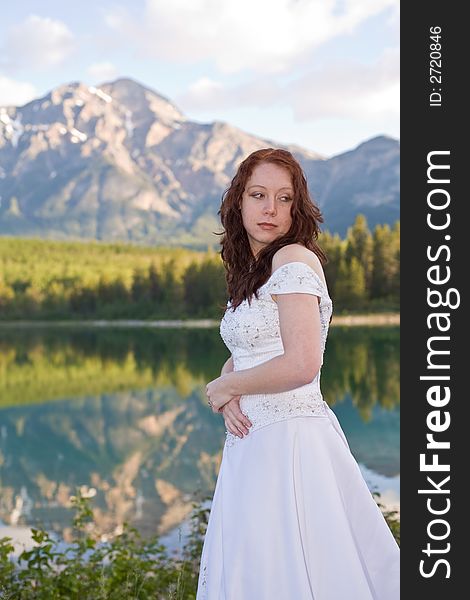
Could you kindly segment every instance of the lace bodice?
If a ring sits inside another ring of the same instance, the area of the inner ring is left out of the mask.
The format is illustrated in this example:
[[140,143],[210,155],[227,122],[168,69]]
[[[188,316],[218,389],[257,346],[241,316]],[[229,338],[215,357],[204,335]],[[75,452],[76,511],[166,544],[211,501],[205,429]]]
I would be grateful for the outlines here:
[[[296,261],[284,264],[271,275],[267,282],[258,289],[258,298],[253,296],[250,304],[246,299],[233,312],[229,301],[220,328],[221,337],[232,354],[235,371],[253,367],[284,353],[280,330],[277,304],[271,294],[302,293],[312,294],[320,298],[319,304],[321,327],[321,345],[322,357],[325,348],[332,309],[332,303],[325,284],[315,271],[305,263]],[[240,408],[252,423],[251,432],[268,424],[291,417],[312,415],[327,416],[320,388],[320,371],[311,383],[287,392],[273,394],[243,395],[240,400]],[[230,445],[237,441],[243,441],[228,432],[226,443]]]

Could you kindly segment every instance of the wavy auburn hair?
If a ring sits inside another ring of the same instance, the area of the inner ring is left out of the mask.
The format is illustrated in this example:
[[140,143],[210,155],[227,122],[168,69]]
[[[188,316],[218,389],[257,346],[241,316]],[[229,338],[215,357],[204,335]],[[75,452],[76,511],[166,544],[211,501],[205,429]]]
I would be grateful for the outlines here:
[[[233,310],[246,298],[250,304],[253,293],[258,298],[257,291],[268,279],[271,274],[273,254],[282,247],[294,243],[301,244],[315,253],[323,264],[327,262],[327,257],[316,242],[320,231],[319,225],[323,220],[320,210],[310,197],[305,176],[299,163],[288,150],[267,148],[253,152],[241,163],[228,189],[224,192],[219,213],[224,230],[221,234],[221,255],[226,271],[226,283]],[[291,209],[292,224],[288,232],[276,239],[260,251],[255,260],[242,219],[241,208],[242,197],[248,180],[257,166],[262,163],[272,163],[287,170],[290,174],[294,191]]]

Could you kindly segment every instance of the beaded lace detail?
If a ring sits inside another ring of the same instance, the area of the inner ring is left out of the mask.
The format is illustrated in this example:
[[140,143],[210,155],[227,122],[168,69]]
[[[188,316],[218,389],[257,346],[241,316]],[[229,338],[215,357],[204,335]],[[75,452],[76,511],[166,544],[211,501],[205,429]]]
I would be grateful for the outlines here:
[[[232,353],[235,371],[253,367],[284,353],[280,330],[277,305],[271,294],[306,293],[320,297],[319,307],[321,326],[321,345],[322,357],[325,348],[332,309],[332,303],[325,284],[314,270],[304,262],[290,262],[278,268],[258,291],[258,298],[253,295],[250,305],[246,299],[233,311],[229,301],[220,328],[220,333],[224,342]],[[253,431],[275,422],[299,416],[310,416],[327,417],[326,408],[320,389],[320,371],[311,383],[287,392],[273,394],[245,395],[240,397],[240,408],[252,423],[248,437]],[[245,440],[227,432],[226,447]]]
[[198,599],[205,600],[207,597],[207,564],[204,564],[200,573],[198,588]]

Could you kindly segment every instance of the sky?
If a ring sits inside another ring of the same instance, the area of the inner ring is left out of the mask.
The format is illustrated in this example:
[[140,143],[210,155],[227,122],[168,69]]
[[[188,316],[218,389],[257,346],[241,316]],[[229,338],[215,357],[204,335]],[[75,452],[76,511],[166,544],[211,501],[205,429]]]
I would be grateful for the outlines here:
[[224,121],[254,135],[284,144],[295,144],[326,156],[332,156],[351,149],[378,134],[399,138],[399,1],[395,0],[101,0],[74,2],[60,0],[22,1],[3,4],[0,22],[0,106],[20,106],[47,93],[59,85],[77,80],[94,86],[123,77],[132,78],[171,100],[190,120],[200,122]]

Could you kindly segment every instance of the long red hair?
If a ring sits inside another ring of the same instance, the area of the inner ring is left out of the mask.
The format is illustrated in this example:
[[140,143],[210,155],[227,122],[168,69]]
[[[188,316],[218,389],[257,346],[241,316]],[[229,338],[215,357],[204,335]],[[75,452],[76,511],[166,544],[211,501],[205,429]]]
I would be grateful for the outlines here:
[[[315,253],[323,264],[327,262],[327,257],[316,242],[320,231],[319,225],[323,220],[320,210],[309,194],[306,178],[299,163],[288,150],[267,148],[253,152],[241,163],[228,189],[224,192],[219,212],[224,230],[221,234],[221,255],[226,271],[226,283],[233,310],[246,298],[250,302],[253,294],[257,295],[258,288],[265,283],[271,274],[273,256],[277,250],[286,245],[296,243],[301,244]],[[256,166],[263,162],[275,164],[286,169],[291,176],[294,193],[291,211],[292,223],[288,232],[275,240],[260,251],[255,259],[251,250],[247,234],[242,221],[241,208],[242,197],[247,182]]]

